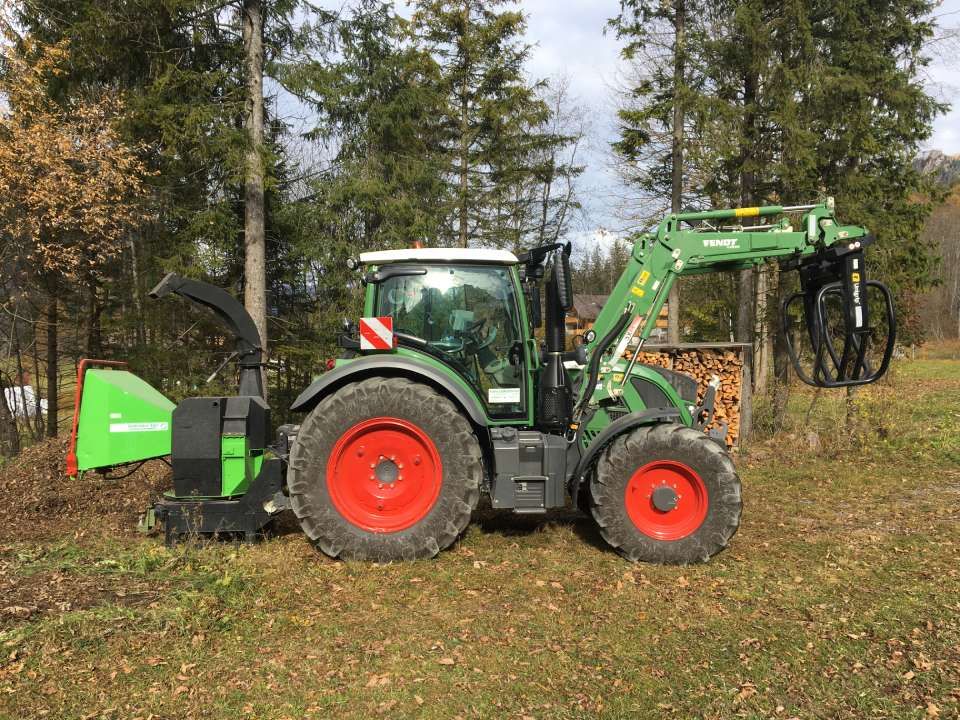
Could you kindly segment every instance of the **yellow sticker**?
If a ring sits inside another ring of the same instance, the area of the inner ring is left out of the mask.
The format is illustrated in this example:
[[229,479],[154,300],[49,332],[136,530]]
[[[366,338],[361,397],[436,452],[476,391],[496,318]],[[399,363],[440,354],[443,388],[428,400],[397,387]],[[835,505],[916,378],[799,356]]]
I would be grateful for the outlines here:
[[641,286],[646,284],[650,276],[650,272],[647,270],[643,270],[640,274],[638,279],[637,284]]
[[639,297],[643,297],[645,295],[645,291],[641,288],[634,286],[632,287],[631,288],[631,292],[635,295]]
[[617,373],[615,374],[614,374],[612,379],[614,383],[620,383],[622,382],[624,378],[624,374],[622,373]]
[[860,281],[860,274],[856,272],[852,272],[851,279],[853,283],[859,283]]
[[760,211],[760,207],[748,207],[744,208],[735,208],[735,217],[747,217],[758,216]]

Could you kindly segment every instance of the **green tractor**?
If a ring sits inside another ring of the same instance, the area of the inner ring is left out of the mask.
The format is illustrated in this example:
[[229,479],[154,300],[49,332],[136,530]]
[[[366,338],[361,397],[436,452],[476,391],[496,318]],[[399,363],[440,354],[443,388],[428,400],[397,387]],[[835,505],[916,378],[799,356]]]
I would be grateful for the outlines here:
[[[722,438],[705,431],[713,416],[716,382],[703,389],[685,375],[638,362],[639,349],[650,335],[672,284],[683,275],[740,270],[776,259],[783,271],[799,271],[801,289],[783,304],[782,317],[792,360],[802,380],[818,387],[843,387],[874,382],[887,371],[896,336],[890,290],[865,275],[864,250],[874,239],[863,227],[838,225],[830,200],[816,205],[730,209],[669,215],[651,232],[637,237],[626,267],[591,331],[568,344],[565,317],[572,305],[569,243],[536,247],[517,256],[504,250],[412,249],[365,253],[351,263],[366,287],[363,317],[347,325],[339,340],[344,356],[299,395],[291,410],[306,414],[300,426],[281,426],[274,443],[268,443],[269,412],[262,394],[260,340],[243,307],[226,292],[195,281],[168,275],[152,294],[176,293],[214,309],[236,336],[241,385],[235,398],[189,398],[171,411],[144,382],[130,402],[135,376],[116,368],[81,369],[89,377],[80,392],[69,471],[102,468],[132,461],[130,446],[142,440],[141,458],[171,455],[175,486],[148,514],[166,524],[168,542],[188,533],[258,533],[278,511],[291,508],[311,542],[331,557],[385,561],[431,557],[457,540],[484,493],[494,509],[532,515],[574,504],[593,516],[605,541],[631,561],[682,563],[705,561],[725,547],[738,528],[742,505],[740,481]],[[108,442],[112,417],[125,428],[126,454],[121,458]]]

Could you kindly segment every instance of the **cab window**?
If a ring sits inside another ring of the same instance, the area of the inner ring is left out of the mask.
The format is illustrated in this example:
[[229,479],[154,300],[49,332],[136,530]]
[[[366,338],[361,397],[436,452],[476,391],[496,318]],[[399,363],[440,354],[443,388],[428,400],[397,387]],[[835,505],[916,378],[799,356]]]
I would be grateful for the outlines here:
[[485,400],[492,415],[516,414],[523,411],[524,403],[520,322],[516,295],[509,269],[505,267],[439,266],[426,265],[426,274],[397,276],[384,280],[378,288],[377,315],[393,317],[395,331],[400,338],[424,345],[427,351],[443,360],[469,381]]

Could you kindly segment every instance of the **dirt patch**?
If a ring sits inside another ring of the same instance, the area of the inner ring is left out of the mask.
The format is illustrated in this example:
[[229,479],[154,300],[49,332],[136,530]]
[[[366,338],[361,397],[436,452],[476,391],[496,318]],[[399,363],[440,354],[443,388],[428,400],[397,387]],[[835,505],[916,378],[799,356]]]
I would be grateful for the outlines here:
[[24,576],[4,569],[0,571],[0,629],[36,619],[46,614],[59,614],[91,607],[108,602],[128,606],[144,606],[157,601],[161,596],[161,590],[157,586],[144,583],[142,587],[131,585],[129,578],[111,578],[53,571],[43,571]]
[[77,479],[68,478],[64,472],[67,441],[59,438],[45,441],[25,449],[14,461],[0,469],[0,541],[43,539],[68,536],[79,536],[106,531],[112,534],[133,534],[139,516],[161,492],[172,487],[171,470],[160,460],[149,461],[125,478],[113,479],[90,472]]

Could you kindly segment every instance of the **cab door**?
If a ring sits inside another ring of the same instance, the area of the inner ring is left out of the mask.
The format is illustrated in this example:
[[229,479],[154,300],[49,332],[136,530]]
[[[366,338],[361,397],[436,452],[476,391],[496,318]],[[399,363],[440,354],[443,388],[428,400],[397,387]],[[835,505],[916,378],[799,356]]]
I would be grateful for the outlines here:
[[490,417],[508,419],[526,417],[528,412],[528,395],[523,322],[514,274],[510,265],[461,265],[417,264],[425,272],[414,274],[400,274],[387,278],[379,284],[375,303],[376,315],[393,317],[394,330],[401,344],[422,351],[440,360],[469,384],[483,401]]

